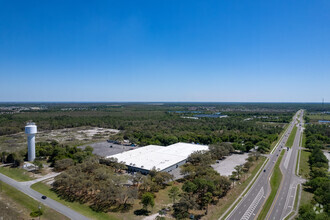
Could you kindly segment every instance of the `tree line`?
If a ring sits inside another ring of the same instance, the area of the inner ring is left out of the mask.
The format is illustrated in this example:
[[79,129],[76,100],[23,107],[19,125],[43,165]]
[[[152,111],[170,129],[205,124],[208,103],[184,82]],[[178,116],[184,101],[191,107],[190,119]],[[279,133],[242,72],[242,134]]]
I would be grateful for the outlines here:
[[329,169],[328,160],[322,151],[325,147],[329,147],[330,141],[330,130],[328,126],[324,125],[310,125],[310,124],[306,126],[306,146],[311,152],[308,161],[310,170],[309,175],[310,176],[308,180],[304,185],[306,189],[313,194],[313,200],[308,204],[304,205],[299,208],[299,215],[298,219],[302,220],[313,219],[320,220],[326,219],[330,219],[330,181],[328,169]]

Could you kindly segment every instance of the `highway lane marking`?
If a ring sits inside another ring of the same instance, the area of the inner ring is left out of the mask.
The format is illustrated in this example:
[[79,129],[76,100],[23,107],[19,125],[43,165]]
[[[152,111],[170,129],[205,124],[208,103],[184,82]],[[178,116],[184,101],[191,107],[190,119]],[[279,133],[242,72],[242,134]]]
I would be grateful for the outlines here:
[[262,187],[257,195],[247,210],[242,217],[241,220],[247,220],[249,219],[251,215],[254,211],[257,206],[262,198],[263,198],[264,192],[264,188]]

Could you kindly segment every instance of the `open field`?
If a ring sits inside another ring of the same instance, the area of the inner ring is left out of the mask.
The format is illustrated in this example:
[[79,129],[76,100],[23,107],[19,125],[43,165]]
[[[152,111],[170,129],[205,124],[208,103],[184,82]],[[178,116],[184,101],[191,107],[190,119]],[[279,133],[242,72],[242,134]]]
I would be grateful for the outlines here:
[[35,179],[36,178],[33,178],[31,173],[20,168],[2,167],[0,167],[0,173],[1,173],[17,181],[27,181]]
[[265,219],[268,213],[268,212],[272,205],[276,195],[282,179],[282,174],[279,166],[283,157],[285,150],[282,150],[282,151],[276,163],[270,180],[271,190],[271,191],[268,198],[263,206],[263,207],[258,217],[258,219],[262,220]]
[[230,206],[244,190],[252,180],[253,178],[257,173],[266,159],[266,157],[261,157],[251,168],[248,175],[246,180],[245,180],[240,184],[236,184],[234,188],[233,188],[228,192],[226,196],[220,199],[217,205],[211,206],[209,208],[208,215],[202,218],[204,219],[211,220],[215,220],[219,218]]
[[[107,140],[112,135],[118,134],[119,130],[106,128],[90,127],[79,127],[75,128],[69,128],[53,130],[44,130],[38,129],[38,132],[36,136],[36,142],[43,142],[55,140],[60,143],[66,145],[71,145],[76,146],[81,145],[103,141]],[[19,132],[21,133],[0,136],[0,151],[4,151],[13,152],[23,149],[27,148],[27,143],[26,136],[23,132]]]
[[[48,207],[41,204],[35,200],[21,192],[10,186],[2,182],[0,182],[1,186],[1,198],[8,198],[4,201],[7,205],[12,204],[15,208],[17,212],[18,210],[20,217],[21,215],[23,219],[30,219],[30,218],[29,214],[34,211],[38,211],[38,206],[41,205],[41,210],[43,211],[43,215],[41,217],[42,219],[57,220],[68,219],[68,218],[57,212],[53,210]],[[17,218],[12,218],[14,219],[18,219],[18,216],[13,216]]]
[[298,127],[294,126],[290,135],[286,143],[286,146],[290,148],[292,147],[296,134],[297,130],[297,128]]

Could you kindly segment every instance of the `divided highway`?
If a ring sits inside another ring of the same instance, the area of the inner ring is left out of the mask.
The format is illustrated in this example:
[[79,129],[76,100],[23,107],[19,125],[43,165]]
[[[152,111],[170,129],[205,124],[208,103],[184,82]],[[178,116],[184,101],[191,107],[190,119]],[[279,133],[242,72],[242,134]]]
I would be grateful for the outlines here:
[[[288,128],[277,144],[274,150],[269,156],[269,160],[263,170],[249,191],[240,202],[228,216],[226,219],[233,220],[249,220],[256,219],[259,213],[271,190],[269,182],[274,166],[282,149],[286,149],[285,145],[289,136],[291,133],[294,126],[296,126],[297,118],[300,113],[301,120],[303,116],[303,111],[299,110],[295,115]],[[297,148],[299,144],[299,139],[301,132],[301,128],[299,128],[297,132],[293,147],[284,155],[286,155],[282,160],[281,168],[284,178],[282,181],[279,191],[275,198],[276,205],[273,204],[271,209],[267,216],[270,219],[283,219],[287,212],[291,212],[290,204],[292,204],[292,199],[291,195],[295,195],[295,190],[293,189],[299,181],[295,177],[294,171],[295,169],[297,152]],[[283,164],[287,164],[286,169]],[[283,174],[283,169],[287,173]],[[283,161],[288,161],[284,163]],[[289,194],[289,196],[284,196]]]
[[303,182],[303,180],[295,175],[297,156],[298,155],[300,138],[303,132],[303,123],[302,125],[303,117],[303,112],[299,119],[301,123],[297,125],[298,129],[295,137],[293,145],[290,151],[286,155],[280,167],[283,175],[281,185],[273,203],[270,211],[267,216],[267,219],[274,220],[278,220],[283,219],[290,214],[293,208],[294,204],[297,186],[298,184]]

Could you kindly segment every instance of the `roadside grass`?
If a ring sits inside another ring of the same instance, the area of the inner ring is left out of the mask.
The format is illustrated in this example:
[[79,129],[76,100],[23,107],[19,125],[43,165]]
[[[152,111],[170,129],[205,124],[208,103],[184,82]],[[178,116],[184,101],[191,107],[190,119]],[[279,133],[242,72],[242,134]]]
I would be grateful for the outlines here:
[[282,150],[280,155],[276,163],[270,180],[271,190],[271,191],[268,198],[263,206],[261,211],[257,219],[260,220],[258,219],[262,220],[265,219],[272,205],[278,189],[280,185],[282,178],[282,174],[279,166],[283,157],[285,150]]
[[[262,157],[251,167],[250,172],[248,178],[242,183],[239,185],[235,185],[235,187],[228,192],[226,196],[222,198],[218,201],[217,205],[211,206],[210,206],[208,211],[208,215],[203,217],[203,219],[212,220],[218,219],[233,203],[237,198],[244,190],[252,180],[253,178],[257,173],[267,158],[266,157]],[[229,214],[231,210],[227,213]],[[232,207],[235,208],[235,206]]]
[[28,171],[23,170],[25,169],[18,168],[4,167],[0,167],[0,173],[1,173],[17,181],[21,181],[19,182],[25,181],[29,181],[34,179],[36,179],[30,176],[29,175]]
[[306,143],[306,136],[304,131],[302,135],[302,140],[301,147],[305,148],[306,146],[305,147]]
[[300,188],[300,184],[298,184],[297,187],[296,191],[296,195],[295,199],[294,206],[293,210],[296,210],[298,203],[299,198],[298,200]]
[[293,210],[284,220],[289,220],[295,213]]
[[37,211],[38,209],[39,203],[44,214],[40,218],[52,220],[64,219],[68,219],[67,217],[44,205],[33,199],[27,195],[19,191],[13,187],[0,181],[1,187],[1,192],[0,194],[3,194],[7,196],[11,199],[16,203],[26,209],[27,209],[28,213],[27,213],[29,216],[30,212]]
[[290,123],[287,123],[284,128],[282,132],[278,135],[277,140],[272,143],[270,148],[269,152],[273,152],[272,151],[276,145],[282,137],[285,132],[286,132],[288,128]]
[[300,206],[307,204],[308,204],[312,201],[313,197],[313,193],[311,193],[305,190],[303,186],[302,194],[301,192]]
[[298,165],[300,160],[300,156],[299,155],[301,154],[301,150],[298,150],[297,159],[296,159],[295,174],[298,175],[299,175]]
[[299,174],[302,177],[306,179],[310,178],[309,177],[310,169],[308,162],[309,156],[311,153],[310,151],[306,150],[301,150],[300,153],[301,154],[300,157]]
[[297,128],[298,127],[294,126],[290,135],[286,143],[286,146],[290,148],[291,148],[294,142],[295,136],[296,136]]
[[54,191],[53,192],[49,186],[41,182],[39,182],[32,185],[31,188],[56,201],[61,203],[66,206],[76,211],[89,218],[94,219],[111,220],[118,219],[106,213],[93,211],[89,206],[84,204],[80,204],[79,202],[69,202],[63,199],[61,199]]

